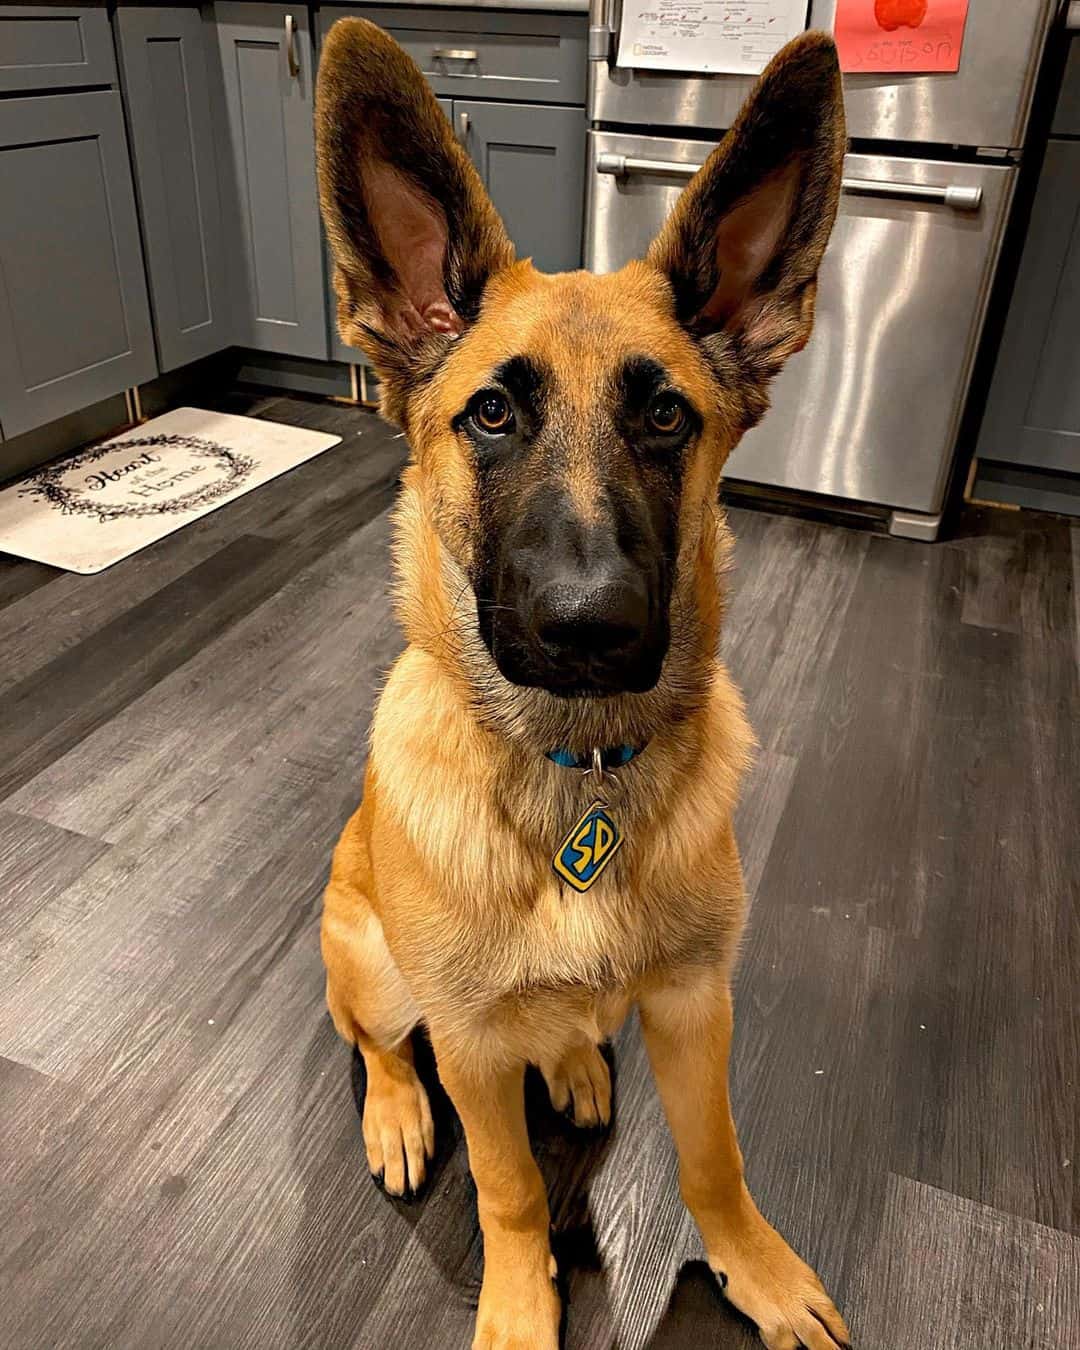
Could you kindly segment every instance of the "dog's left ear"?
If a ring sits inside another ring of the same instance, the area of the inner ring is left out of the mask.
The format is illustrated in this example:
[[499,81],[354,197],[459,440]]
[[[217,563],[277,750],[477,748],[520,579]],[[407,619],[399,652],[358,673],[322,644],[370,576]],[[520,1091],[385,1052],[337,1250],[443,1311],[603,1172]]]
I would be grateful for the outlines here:
[[789,356],[803,347],[811,333],[817,273],[837,210],[846,140],[840,75],[835,46],[828,34],[810,31],[793,40],[770,62],[729,133],[688,185],[647,256],[647,261],[666,274],[674,291],[677,317],[699,339],[719,372],[738,360],[740,379],[749,384],[746,425],[752,425],[765,409],[765,386]]

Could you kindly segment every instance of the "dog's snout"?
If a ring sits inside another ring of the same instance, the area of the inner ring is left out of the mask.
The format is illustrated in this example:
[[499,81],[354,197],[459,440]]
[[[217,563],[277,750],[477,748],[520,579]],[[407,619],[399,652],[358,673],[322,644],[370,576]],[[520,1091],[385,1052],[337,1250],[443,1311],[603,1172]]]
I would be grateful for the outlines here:
[[535,635],[553,655],[614,656],[639,644],[644,637],[649,615],[648,599],[643,587],[624,579],[605,579],[597,583],[556,581],[544,588],[537,597],[532,616],[532,625]]
[[503,675],[516,684],[541,687],[561,696],[606,695],[649,690],[657,683],[669,641],[667,576],[650,517],[638,497],[617,497],[613,490],[591,520],[585,521],[564,492],[538,492],[501,534],[488,593],[477,595],[481,634]]

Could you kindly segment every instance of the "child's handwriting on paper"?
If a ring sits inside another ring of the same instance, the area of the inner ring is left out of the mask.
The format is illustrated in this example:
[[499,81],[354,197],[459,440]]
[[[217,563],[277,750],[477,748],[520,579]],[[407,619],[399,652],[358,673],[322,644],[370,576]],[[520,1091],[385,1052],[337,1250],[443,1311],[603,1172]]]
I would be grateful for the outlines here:
[[837,0],[834,27],[842,71],[848,72],[881,73],[945,73],[958,71],[968,8],[968,0]]

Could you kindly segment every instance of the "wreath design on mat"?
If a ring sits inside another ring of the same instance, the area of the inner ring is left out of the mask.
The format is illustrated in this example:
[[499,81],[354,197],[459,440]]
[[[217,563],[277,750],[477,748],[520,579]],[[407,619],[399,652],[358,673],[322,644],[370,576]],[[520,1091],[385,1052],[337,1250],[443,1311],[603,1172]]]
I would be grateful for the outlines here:
[[[20,495],[37,497],[56,507],[62,514],[91,516],[104,523],[119,519],[129,519],[200,510],[237,488],[255,468],[255,461],[219,443],[192,436],[161,434],[109,442],[86,449],[35,474],[20,491]],[[135,453],[176,447],[187,449],[193,458],[212,461],[223,476],[178,496],[170,496],[157,501],[109,503],[98,501],[83,488],[71,486],[63,480],[74,471],[121,449]]]

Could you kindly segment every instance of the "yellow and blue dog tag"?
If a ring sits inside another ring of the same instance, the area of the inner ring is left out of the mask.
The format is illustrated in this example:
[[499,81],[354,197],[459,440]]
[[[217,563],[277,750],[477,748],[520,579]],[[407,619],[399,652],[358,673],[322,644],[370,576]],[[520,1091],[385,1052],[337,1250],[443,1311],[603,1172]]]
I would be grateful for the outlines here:
[[624,840],[602,801],[594,801],[569,832],[553,857],[553,868],[558,876],[579,892],[588,891],[611,860]]

